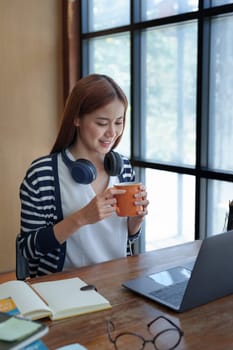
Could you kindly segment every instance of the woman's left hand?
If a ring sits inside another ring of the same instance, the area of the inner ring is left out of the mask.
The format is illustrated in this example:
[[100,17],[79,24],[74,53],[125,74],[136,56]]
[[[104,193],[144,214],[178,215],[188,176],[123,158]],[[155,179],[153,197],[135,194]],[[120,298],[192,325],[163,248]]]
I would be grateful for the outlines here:
[[[146,189],[144,185],[141,185],[140,188],[140,192],[136,194],[135,195],[135,200],[134,204],[141,207],[138,211],[137,215],[133,217],[129,217],[128,220],[128,227],[129,235],[133,235],[137,233],[139,230],[141,226],[141,224],[144,218],[148,213],[148,209],[149,201],[147,198],[147,193]],[[142,211],[141,209],[142,207]]]
[[140,192],[139,192],[134,195],[136,200],[135,200],[134,204],[137,206],[139,206],[143,209],[138,211],[138,215],[136,217],[138,216],[143,218],[144,216],[148,214],[148,212],[147,208],[149,204],[149,200],[147,198],[147,193],[146,189],[144,185],[141,185],[140,188]]

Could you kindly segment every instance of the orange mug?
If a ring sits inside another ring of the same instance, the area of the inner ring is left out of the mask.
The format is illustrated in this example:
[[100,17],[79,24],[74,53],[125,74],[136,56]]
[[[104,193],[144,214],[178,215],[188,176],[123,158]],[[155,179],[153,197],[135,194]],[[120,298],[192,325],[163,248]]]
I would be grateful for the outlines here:
[[130,182],[126,182],[124,183],[115,184],[114,187],[116,189],[125,190],[125,193],[119,194],[114,195],[117,201],[116,208],[117,215],[122,217],[127,216],[134,216],[138,215],[138,211],[144,210],[142,206],[137,206],[133,203],[137,200],[134,196],[135,194],[140,192],[140,189],[141,183]]

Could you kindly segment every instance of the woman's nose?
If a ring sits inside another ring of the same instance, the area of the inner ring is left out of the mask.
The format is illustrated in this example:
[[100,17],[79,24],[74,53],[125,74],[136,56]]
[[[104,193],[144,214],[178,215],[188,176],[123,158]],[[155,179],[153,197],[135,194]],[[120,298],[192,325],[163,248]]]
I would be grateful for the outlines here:
[[115,130],[114,126],[109,125],[106,131],[106,134],[109,136],[114,136],[116,134],[116,130]]

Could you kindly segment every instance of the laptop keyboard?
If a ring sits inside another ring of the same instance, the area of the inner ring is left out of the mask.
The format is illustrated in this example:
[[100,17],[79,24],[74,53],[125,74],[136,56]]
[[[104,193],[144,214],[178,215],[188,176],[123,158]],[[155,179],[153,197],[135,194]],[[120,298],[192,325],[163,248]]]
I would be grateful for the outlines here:
[[187,281],[185,281],[165,287],[159,290],[154,291],[149,293],[150,295],[155,297],[166,302],[168,302],[176,307],[179,307],[182,301],[185,291],[187,285]]

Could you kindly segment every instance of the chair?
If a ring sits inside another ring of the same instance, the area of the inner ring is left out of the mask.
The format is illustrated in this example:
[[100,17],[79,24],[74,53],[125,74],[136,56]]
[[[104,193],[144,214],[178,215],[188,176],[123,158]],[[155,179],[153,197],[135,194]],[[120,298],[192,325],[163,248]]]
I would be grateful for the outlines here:
[[230,201],[229,202],[229,210],[227,224],[227,230],[230,231],[228,230],[233,230],[233,200],[232,200]]
[[16,278],[19,280],[24,280],[29,276],[29,272],[28,263],[27,261],[22,254],[19,245],[19,233],[16,237]]

